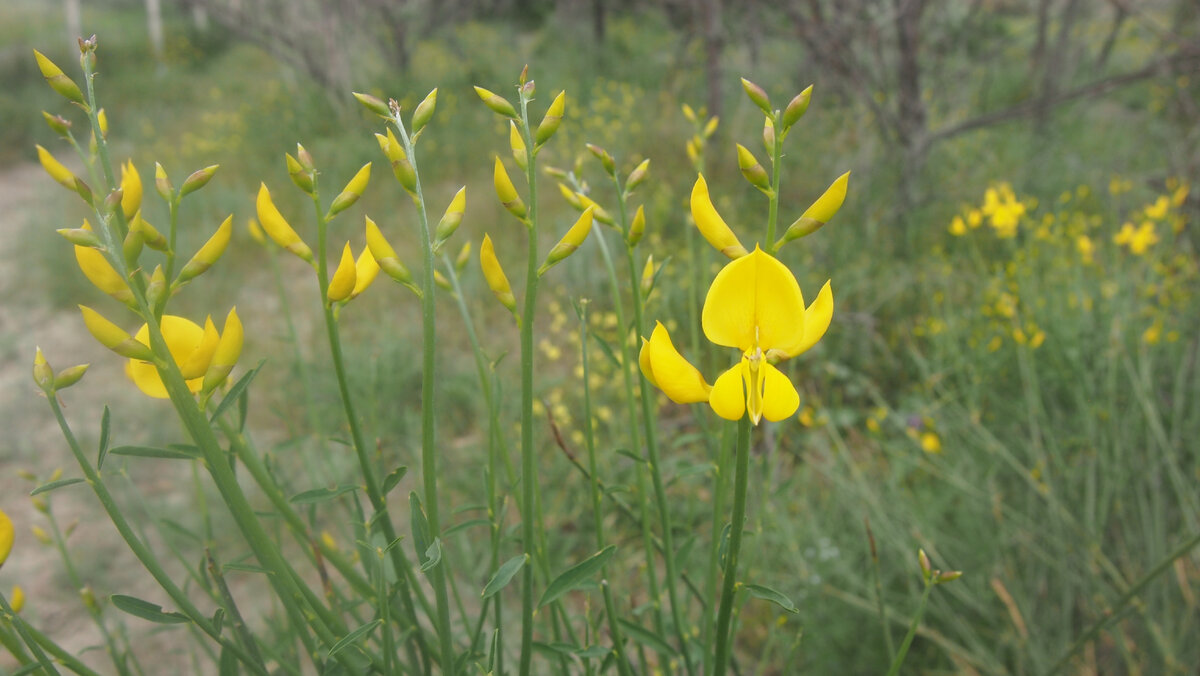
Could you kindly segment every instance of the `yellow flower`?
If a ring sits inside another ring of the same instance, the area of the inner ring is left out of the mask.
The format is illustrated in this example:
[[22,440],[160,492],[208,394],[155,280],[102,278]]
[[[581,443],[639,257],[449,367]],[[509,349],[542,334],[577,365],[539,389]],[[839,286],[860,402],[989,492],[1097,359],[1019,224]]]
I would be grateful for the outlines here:
[[794,414],[799,406],[799,396],[793,385],[773,364],[806,351],[824,335],[832,318],[833,298],[828,281],[814,302],[806,308],[800,287],[790,269],[757,247],[753,252],[726,265],[715,278],[708,292],[702,312],[702,327],[707,338],[718,345],[737,348],[742,357],[710,386],[699,372],[674,348],[667,330],[660,321],[642,348],[639,359],[643,374],[676,403],[708,402],[719,416],[729,420],[739,420],[748,412],[755,425],[764,417],[772,421],[784,420]]
[[124,216],[127,220],[132,219],[134,215],[140,208],[143,195],[143,186],[140,176],[131,160],[121,166],[121,178],[120,185],[122,192],[121,205]]
[[941,453],[942,448],[939,436],[935,432],[927,431],[920,435],[920,444],[923,450],[928,453],[933,454]]
[[[160,326],[169,351],[182,373],[192,393],[199,392],[203,383],[203,377],[216,350],[220,337],[210,317],[206,321],[206,327],[202,328],[190,320],[179,316],[164,315]],[[154,398],[168,398],[168,394],[155,366],[150,362],[131,358],[126,365],[126,374],[144,394]],[[141,344],[149,346],[149,325],[143,325],[133,338]]]
[[716,249],[730,258],[735,259],[745,256],[747,252],[735,235],[716,210],[711,201],[707,185],[703,176],[699,174],[692,191],[690,201],[692,215],[697,227],[706,240]]
[[12,522],[3,510],[0,510],[0,567],[5,562],[12,548],[15,534],[14,528]]

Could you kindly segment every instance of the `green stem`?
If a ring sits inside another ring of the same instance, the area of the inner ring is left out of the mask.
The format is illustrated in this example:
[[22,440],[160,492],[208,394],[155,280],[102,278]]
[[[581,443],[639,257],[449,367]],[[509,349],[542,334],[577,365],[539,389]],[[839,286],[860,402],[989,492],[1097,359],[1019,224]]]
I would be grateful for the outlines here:
[[[768,196],[769,200],[769,205],[766,243],[767,251],[773,255],[777,250],[775,233],[777,227],[782,150],[782,135],[777,128],[774,138],[772,152],[772,167],[771,190]],[[779,116],[773,116],[773,120]]]
[[936,584],[931,578],[925,581],[925,588],[917,610],[910,624],[909,629],[899,648],[898,652],[891,664],[886,676],[897,676],[905,659],[907,653],[915,637],[932,591]]
[[17,616],[9,604],[4,594],[0,592],[0,619],[11,624],[47,675],[56,675],[60,674],[54,667],[45,653],[31,634],[31,627]]
[[109,492],[101,477],[81,449],[63,414],[56,395],[51,394],[47,399],[63,434],[85,477],[109,518],[136,557],[182,612],[202,631],[235,654],[250,671],[261,676],[268,676],[267,671],[256,664],[252,657],[239,646],[224,638],[175,583],[163,568],[155,556],[136,535]]
[[716,616],[713,611],[713,603],[717,597],[717,588],[721,569],[720,560],[720,547],[724,521],[729,480],[728,471],[730,464],[731,451],[730,426],[723,425],[722,438],[717,453],[714,478],[714,491],[711,530],[712,535],[706,579],[704,599],[708,605],[705,609],[702,631],[702,644],[706,646],[713,645],[712,641],[715,628]]
[[736,577],[745,517],[745,509],[749,463],[749,446],[751,423],[748,416],[743,416],[738,422],[733,511],[730,530],[730,539],[726,557],[722,590],[717,626],[715,658],[712,672],[714,676],[724,676],[729,665],[731,636],[730,627],[737,583]]
[[[341,343],[339,327],[331,305],[326,299],[326,290],[328,286],[327,241],[327,221],[322,210],[315,180],[312,195],[318,227],[317,279],[332,361],[345,416],[351,433],[352,441],[369,500],[375,513],[383,515],[378,519],[387,542],[395,541],[397,534],[386,508],[386,502],[371,462],[349,386]],[[413,589],[420,589],[409,582],[415,578],[410,564],[399,547],[393,547],[390,553],[397,575],[397,582],[414,626],[418,626],[413,603]],[[423,655],[426,650],[422,634],[419,629],[412,633]],[[418,590],[415,594],[429,615],[429,605]]]
[[[529,187],[528,244],[525,297],[525,307],[520,322],[522,393],[521,427],[522,541],[526,551],[534,550],[537,541],[535,508],[537,479],[533,432],[533,405],[534,401],[533,374],[534,363],[533,332],[536,319],[539,257],[538,250],[538,210],[536,176],[535,147],[529,125],[528,100],[522,86],[520,96],[522,125],[521,130],[526,148],[526,174]],[[519,669],[520,676],[527,676],[531,673],[534,602],[533,591],[534,571],[532,566],[524,566],[522,577],[522,634]]]
[[[392,121],[397,127],[413,170],[415,202],[419,217],[420,237],[424,263],[422,286],[423,365],[422,376],[422,472],[424,488],[424,504],[431,531],[438,538],[441,533],[438,502],[435,386],[436,382],[436,361],[435,260],[415,148],[398,114],[393,114]],[[451,633],[447,584],[448,548],[442,546],[442,562],[429,571],[434,587],[437,610],[436,623],[440,642],[444,673],[453,673],[455,656]]]
[[32,663],[32,659],[25,650],[19,638],[8,631],[3,624],[0,624],[0,646],[3,646],[17,661],[18,665],[23,667]]

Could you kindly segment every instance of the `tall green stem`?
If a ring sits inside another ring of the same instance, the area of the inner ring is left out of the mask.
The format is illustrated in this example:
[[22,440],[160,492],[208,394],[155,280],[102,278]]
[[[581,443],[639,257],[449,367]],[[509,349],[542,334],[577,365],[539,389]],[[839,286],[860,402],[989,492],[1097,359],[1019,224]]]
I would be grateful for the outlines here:
[[900,646],[897,653],[890,666],[887,676],[897,676],[902,666],[908,651],[919,627],[920,621],[927,606],[932,590],[936,584],[932,579],[926,579],[925,588],[917,610],[910,623],[909,629]]
[[[520,332],[522,383],[521,437],[522,527],[523,546],[529,551],[536,547],[537,538],[535,509],[537,478],[534,451],[533,424],[533,371],[534,363],[533,332],[536,319],[539,257],[538,250],[538,208],[534,140],[530,131],[527,96],[522,86],[520,96],[522,123],[521,127],[527,154],[526,173],[529,190],[528,222],[529,226],[524,312],[521,317]],[[522,577],[522,637],[519,668],[520,676],[528,676],[531,672],[534,601],[533,594],[534,571],[532,566],[524,566]]]
[[774,136],[772,154],[772,167],[771,190],[769,194],[769,205],[767,229],[767,236],[765,244],[769,253],[773,254],[777,251],[775,234],[777,226],[780,182],[782,147],[782,136],[777,128]]
[[[398,114],[394,114],[392,120],[398,129],[413,170],[415,201],[419,217],[420,237],[424,262],[422,285],[423,362],[422,381],[422,469],[425,497],[424,503],[431,532],[440,538],[441,530],[438,505],[436,428],[435,373],[436,364],[435,261],[426,208],[422,190],[415,148]],[[430,571],[436,596],[437,613],[436,622],[441,647],[443,672],[452,674],[454,670],[454,651],[450,631],[449,604],[446,577],[448,565],[446,548],[443,547],[442,561]]]
[[727,549],[720,605],[717,622],[716,649],[712,672],[713,676],[724,676],[730,662],[731,622],[737,584],[736,577],[745,517],[745,509],[749,464],[749,447],[751,424],[748,416],[743,416],[738,422],[734,484],[734,496],[729,545]]

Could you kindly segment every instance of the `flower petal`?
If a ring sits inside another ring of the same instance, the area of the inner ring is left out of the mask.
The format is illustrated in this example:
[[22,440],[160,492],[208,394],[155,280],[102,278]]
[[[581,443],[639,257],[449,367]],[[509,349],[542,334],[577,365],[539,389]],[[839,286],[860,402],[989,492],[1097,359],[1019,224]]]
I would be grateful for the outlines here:
[[746,397],[743,385],[743,374],[745,361],[744,359],[718,377],[712,388],[708,401],[716,414],[722,418],[729,420],[739,420],[745,415],[746,407]]
[[[200,326],[185,318],[171,315],[164,315],[160,326],[169,350],[176,364],[189,359],[202,343],[205,332]],[[150,362],[131,359],[126,363],[126,373],[142,392],[153,398],[168,398],[169,396],[154,365]],[[134,337],[136,341],[149,346],[149,331],[147,325],[143,325]],[[187,379],[188,388],[194,392],[198,392],[202,384],[202,378]]]
[[658,322],[647,344],[649,365],[653,375],[651,379],[672,401],[682,404],[708,401],[711,389],[699,371],[684,358],[675,348],[665,327]]
[[834,302],[830,282],[827,281],[812,304],[805,311],[804,330],[800,340],[792,344],[778,348],[788,358],[794,357],[808,350],[820,340],[826,332],[830,324],[834,308]]
[[709,289],[702,313],[702,327],[706,336],[711,342],[747,352],[757,346],[765,351],[771,348],[800,342],[804,334],[804,300],[798,283],[788,268],[756,246],[755,251],[726,265],[718,274]]
[[764,361],[761,366],[765,374],[764,384],[762,416],[773,422],[784,420],[796,413],[800,403],[799,394],[788,378],[779,369]]
[[650,357],[649,342],[645,338],[641,338],[641,347],[639,351],[639,368],[646,379],[657,388],[658,384],[654,376],[650,361]]
[[703,176],[699,175],[692,191],[690,201],[692,215],[697,227],[708,242],[716,249],[730,258],[737,259],[746,255],[747,251],[740,243],[735,235],[716,210],[711,201],[707,185]]
[[1,567],[11,551],[13,545],[15,533],[13,524],[4,511],[0,510],[0,565]]

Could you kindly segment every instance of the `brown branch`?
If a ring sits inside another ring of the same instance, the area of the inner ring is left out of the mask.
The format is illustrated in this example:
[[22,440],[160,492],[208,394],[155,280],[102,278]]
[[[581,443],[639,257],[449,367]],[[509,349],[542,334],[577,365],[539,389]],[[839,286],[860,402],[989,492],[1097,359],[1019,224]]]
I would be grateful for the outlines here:
[[1200,44],[1190,44],[1171,54],[1160,58],[1135,71],[1100,79],[1073,89],[1050,96],[1028,100],[1007,108],[978,116],[933,132],[926,137],[926,146],[966,132],[1004,122],[1033,113],[1043,107],[1057,106],[1077,99],[1100,95],[1160,74],[1167,69],[1191,61],[1200,61]]

